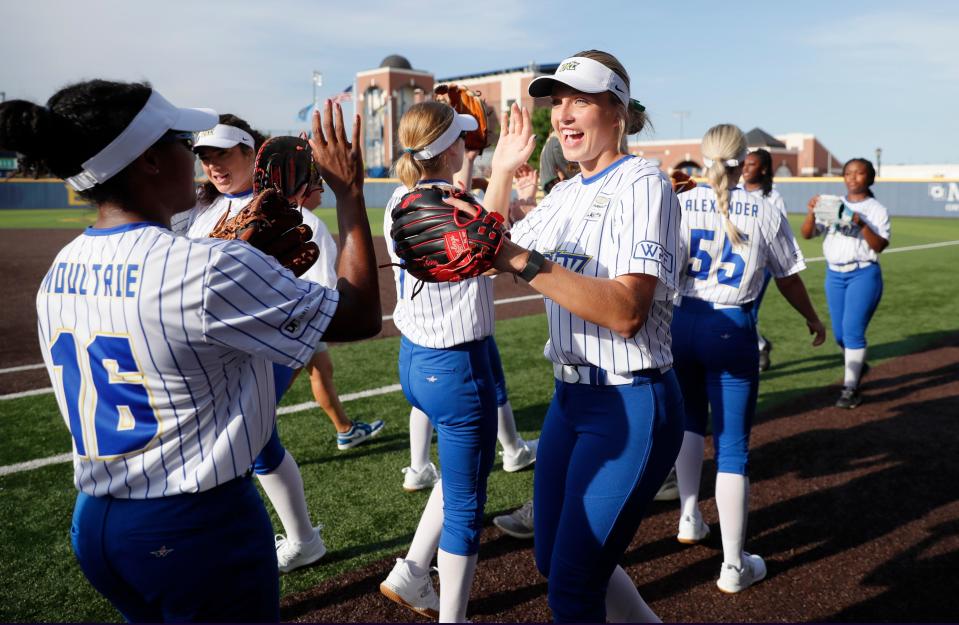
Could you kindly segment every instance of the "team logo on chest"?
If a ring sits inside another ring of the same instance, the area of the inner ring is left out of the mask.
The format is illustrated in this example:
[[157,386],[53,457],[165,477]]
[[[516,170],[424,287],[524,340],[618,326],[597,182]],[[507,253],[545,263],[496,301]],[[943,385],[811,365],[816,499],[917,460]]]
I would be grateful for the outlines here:
[[599,221],[605,214],[612,200],[612,196],[602,194],[598,194],[593,201],[587,210],[584,217],[584,221]]
[[584,254],[580,254],[561,250],[555,250],[544,253],[544,257],[560,265],[569,270],[577,273],[581,273],[586,264],[591,260],[592,256]]

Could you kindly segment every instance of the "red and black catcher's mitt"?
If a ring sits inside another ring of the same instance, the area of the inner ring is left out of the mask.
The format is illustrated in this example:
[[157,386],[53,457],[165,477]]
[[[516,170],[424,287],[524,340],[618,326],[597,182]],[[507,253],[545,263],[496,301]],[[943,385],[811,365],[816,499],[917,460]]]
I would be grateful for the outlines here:
[[[490,269],[503,241],[503,218],[495,213],[488,213],[470,194],[434,187],[414,188],[405,195],[392,211],[392,225],[390,233],[396,254],[403,261],[401,267],[423,282],[452,282],[481,275]],[[449,197],[466,201],[475,208],[476,214],[472,215],[444,202]]]
[[254,165],[253,185],[255,194],[271,188],[277,189],[282,196],[292,200],[300,192],[312,185],[318,180],[317,170],[313,160],[312,150],[307,140],[291,136],[280,136],[271,138],[264,142],[257,154]]
[[311,239],[313,234],[310,227],[302,223],[302,215],[277,189],[269,188],[260,193],[233,218],[228,219],[228,215],[224,214],[211,233],[210,237],[231,240],[242,240],[271,256],[298,276],[307,271],[319,258],[319,248]]

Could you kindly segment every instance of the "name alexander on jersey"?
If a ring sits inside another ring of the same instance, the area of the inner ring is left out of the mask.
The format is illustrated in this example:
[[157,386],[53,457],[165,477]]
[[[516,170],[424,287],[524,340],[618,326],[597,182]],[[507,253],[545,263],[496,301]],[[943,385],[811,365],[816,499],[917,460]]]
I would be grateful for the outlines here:
[[[681,198],[681,204],[684,211],[695,212],[707,212],[716,213],[716,199],[701,198]],[[757,203],[738,201],[731,201],[729,208],[729,215],[741,215],[755,217],[759,215],[759,206]]]

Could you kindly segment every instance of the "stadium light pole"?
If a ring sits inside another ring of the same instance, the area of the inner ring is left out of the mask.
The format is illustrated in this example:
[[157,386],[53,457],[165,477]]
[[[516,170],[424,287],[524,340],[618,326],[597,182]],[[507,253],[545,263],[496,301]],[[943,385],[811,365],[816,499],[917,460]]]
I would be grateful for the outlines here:
[[881,173],[881,158],[882,150],[879,146],[875,149],[876,163],[876,178],[880,177]]
[[314,108],[317,108],[317,87],[322,86],[322,73],[316,70],[313,70],[312,82],[313,84],[313,100]]
[[685,110],[678,111],[673,111],[673,115],[679,118],[680,139],[684,138],[683,127],[684,129],[684,120],[691,116],[691,111]]

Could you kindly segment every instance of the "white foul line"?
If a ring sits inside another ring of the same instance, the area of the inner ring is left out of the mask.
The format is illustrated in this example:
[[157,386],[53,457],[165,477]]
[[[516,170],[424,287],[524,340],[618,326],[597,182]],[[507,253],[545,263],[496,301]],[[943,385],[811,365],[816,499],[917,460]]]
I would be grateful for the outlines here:
[[[49,465],[70,462],[72,458],[72,452],[5,466],[0,466],[0,477],[7,475],[39,468]],[[381,387],[340,395],[340,401],[345,402],[392,393],[402,390],[400,384],[394,384]],[[282,407],[277,410],[277,415],[285,415],[312,409],[319,409],[318,405],[311,401]]]
[[[950,241],[886,249],[883,254],[912,251],[959,245],[959,240]],[[38,395],[50,394],[54,391],[51,387],[44,388],[3,395],[0,395],[0,401],[9,400]],[[520,296],[495,300],[494,305],[502,305],[537,300],[543,297],[539,294]],[[27,365],[5,369],[0,369],[0,374],[22,370],[42,368],[46,365],[42,364]],[[820,262],[825,261],[824,257],[806,258],[806,263]],[[393,315],[384,315],[381,320],[386,321],[392,320]]]
[[40,369],[44,368],[45,366],[42,362],[37,364],[25,365],[6,368],[0,369],[0,374],[31,370]]

